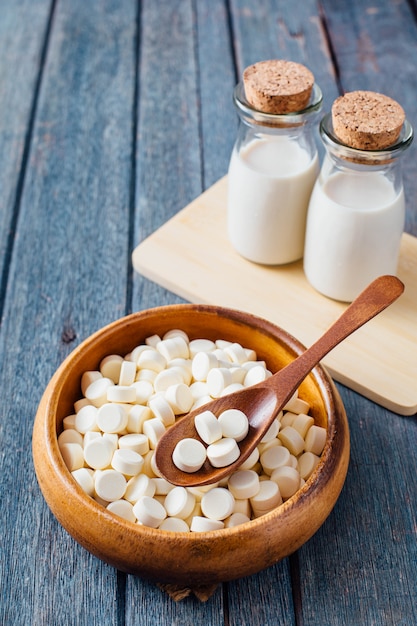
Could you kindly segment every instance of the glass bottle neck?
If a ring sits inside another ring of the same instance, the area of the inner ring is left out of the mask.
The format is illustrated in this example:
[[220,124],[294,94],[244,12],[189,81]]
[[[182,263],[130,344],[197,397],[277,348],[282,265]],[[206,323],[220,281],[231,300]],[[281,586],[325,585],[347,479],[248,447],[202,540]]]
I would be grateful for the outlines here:
[[319,87],[314,85],[308,106],[304,110],[287,114],[272,114],[259,111],[253,108],[246,99],[243,83],[239,83],[234,90],[234,102],[240,119],[240,123],[235,148],[237,152],[253,142],[266,142],[273,140],[284,142],[281,148],[285,150],[285,140],[295,142],[313,159],[317,153],[316,144],[313,135],[313,126],[312,122],[316,120],[322,104],[322,95]]
[[314,84],[308,106],[302,110],[285,114],[278,114],[266,113],[253,108],[247,100],[245,94],[243,82],[240,82],[235,88],[233,95],[233,99],[240,119],[243,123],[249,126],[256,126],[260,132],[270,132],[274,130],[302,127],[312,122],[316,117],[321,108],[322,102],[322,93],[318,85]]
[[346,168],[358,171],[377,171],[395,168],[404,151],[409,147],[413,139],[413,129],[409,122],[405,120],[398,140],[392,145],[387,148],[376,150],[362,150],[348,146],[339,140],[335,135],[333,129],[331,113],[327,113],[322,119],[319,128],[322,141],[326,149],[327,155],[333,163],[338,169],[342,169]]

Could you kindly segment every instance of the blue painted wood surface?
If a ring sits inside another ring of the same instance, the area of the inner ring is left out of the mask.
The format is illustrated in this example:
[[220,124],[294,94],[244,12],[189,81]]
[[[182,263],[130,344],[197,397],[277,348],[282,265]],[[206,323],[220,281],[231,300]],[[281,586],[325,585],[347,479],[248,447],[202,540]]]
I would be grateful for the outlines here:
[[[0,347],[0,499],[2,538],[0,549],[0,623],[6,625],[144,625],[167,624],[225,626],[289,625],[306,626],[411,625],[417,623],[417,550],[416,546],[417,458],[416,419],[396,416],[339,384],[349,418],[352,442],[351,462],[346,484],[333,512],[318,533],[293,556],[256,575],[220,586],[205,604],[192,597],[177,603],[152,583],[115,571],[78,546],[56,522],[43,500],[34,475],[30,449],[33,420],[40,397],[55,368],[75,346],[97,328],[131,311],[181,301],[178,297],[134,273],[129,259],[135,245],[226,173],[238,123],[232,106],[232,90],[245,66],[262,58],[285,57],[305,63],[312,69],[325,94],[325,109],[341,91],[364,88],[382,91],[401,101],[413,126],[417,126],[416,74],[417,48],[416,6],[403,0],[305,1],[301,4],[287,0],[1,0],[0,9],[0,269],[2,273]],[[417,186],[415,145],[404,165],[407,202],[406,230],[417,236]]]

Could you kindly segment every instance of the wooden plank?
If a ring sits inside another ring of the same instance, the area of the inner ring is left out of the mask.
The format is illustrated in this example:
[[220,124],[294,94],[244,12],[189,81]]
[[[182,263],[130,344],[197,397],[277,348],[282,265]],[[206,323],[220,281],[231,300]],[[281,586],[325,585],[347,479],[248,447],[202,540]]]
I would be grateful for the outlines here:
[[278,624],[285,624],[285,626],[297,626],[292,594],[288,592],[289,580],[291,582],[290,559],[288,558],[258,574],[228,583],[228,596],[230,615],[229,626],[274,626]]
[[206,602],[200,601],[196,596],[192,594],[179,601],[172,600],[165,590],[159,589],[157,585],[129,575],[127,582],[126,595],[126,623],[135,626],[177,625],[186,626],[201,626],[205,625],[216,626],[224,626],[225,622],[224,613],[224,602],[222,585],[218,585],[213,594]]
[[178,210],[185,199],[200,191],[202,187],[199,138],[198,95],[196,80],[197,70],[194,43],[193,17],[191,1],[174,0],[161,11],[161,7],[150,1],[142,3],[141,18],[141,44],[139,78],[139,93],[137,149],[136,207],[137,221],[135,235],[141,239]]
[[[136,149],[134,241],[141,240],[179,210],[182,201],[202,190],[202,175],[200,155],[197,84],[195,80],[197,70],[195,54],[192,4],[190,0],[165,3],[162,11],[160,5],[149,0],[141,3],[140,63],[138,75],[138,88],[139,102],[137,118],[137,140]],[[150,302],[164,304],[172,301],[172,295],[136,275],[133,282],[132,309],[146,308]]]
[[394,624],[404,626],[417,623],[417,591],[415,582],[417,578],[416,519],[415,503],[417,495],[415,476],[417,469],[415,450],[417,443],[415,420],[404,419],[385,411],[377,411],[371,402],[359,400],[353,392],[342,388],[342,396],[348,411],[351,434],[351,463],[344,489],[332,514],[312,540],[299,551],[300,576],[303,583],[301,588],[304,623],[314,626],[325,624],[371,624],[387,626]]
[[[415,477],[417,469],[416,449],[417,439],[414,419],[403,419],[359,398],[354,392],[339,386],[347,411],[351,433],[351,462],[345,487],[332,515],[311,541],[299,551],[302,621],[312,626],[341,623],[345,625],[368,624],[383,625],[416,623],[417,590],[415,582],[417,578],[416,515],[414,504],[417,495]],[[401,102],[414,125],[416,117],[414,60],[416,56],[416,24],[407,2],[329,2],[325,0],[323,6],[342,87],[346,90],[362,88],[385,92]],[[408,200],[406,230],[417,235],[416,224],[417,216],[414,199],[416,192],[414,145],[404,159],[406,195]],[[408,322],[415,324],[415,307]],[[407,369],[406,364],[399,363],[397,367]],[[411,287],[415,291],[415,281]]]
[[[347,306],[326,298],[310,287],[304,275],[301,262],[280,267],[267,267],[251,263],[239,256],[233,249],[227,237],[226,216],[227,176],[194,201],[136,248],[133,255],[134,267],[143,274],[191,301],[218,304],[251,312],[274,322],[298,338],[306,345],[311,345]],[[417,326],[415,322],[415,311],[417,307],[417,293],[414,288],[417,278],[417,238],[404,235],[398,274],[406,286],[406,292],[398,302],[335,349],[323,361],[337,380],[396,412],[411,416],[417,409],[417,391],[414,384],[417,373]]]
[[[2,542],[1,572],[1,623],[43,625],[74,624],[119,624],[119,575],[75,544],[48,511],[37,486],[31,461],[31,434],[34,415],[42,392],[54,370],[71,349],[94,330],[125,313],[128,270],[129,200],[135,59],[136,2],[67,0],[57,3],[42,81],[22,196],[0,336],[0,386],[2,397],[2,418],[0,435],[1,459],[2,528],[8,531]],[[25,58],[26,46],[22,40],[19,59]],[[30,17],[25,22],[25,33],[30,32]]]
[[[47,31],[52,0],[5,0],[1,3],[0,14],[0,136],[1,140],[0,161],[0,277],[7,271],[11,245],[18,213],[18,204],[24,172],[24,162],[29,144],[32,109],[36,95],[39,73],[41,69],[44,42]],[[20,53],[25,49],[25,54]],[[8,280],[6,275],[3,280]]]
[[339,95],[330,51],[327,46],[327,39],[320,16],[319,3],[314,0],[303,1],[302,10],[294,10],[294,3],[279,0],[231,0],[232,21],[235,35],[234,39],[239,77],[246,66],[261,60],[273,58],[282,58],[303,63],[314,73],[316,81],[321,87],[324,98],[323,108],[328,109],[333,99]]
[[238,124],[238,118],[232,102],[232,93],[237,80],[232,52],[232,35],[229,31],[228,14],[224,0],[216,0],[209,2],[196,2],[198,76],[199,86],[198,90],[200,99],[199,108],[200,116],[203,177],[203,190],[209,187],[227,172],[231,153],[236,139]]
[[[202,190],[205,174],[201,157],[201,143],[200,130],[203,124],[199,107],[200,89],[197,50],[196,16],[193,2],[167,2],[162,10],[159,3],[144,1],[141,6],[140,64],[138,71],[137,141],[136,154],[135,205],[134,240],[140,240],[180,209],[182,202]],[[223,623],[223,593],[220,585],[208,603],[202,604],[192,596],[178,603],[171,600],[168,594],[151,583],[128,575],[126,580],[125,599],[125,624],[198,624],[203,622],[219,626]],[[137,274],[133,282],[132,309],[136,310],[179,301],[178,297],[151,283]]]

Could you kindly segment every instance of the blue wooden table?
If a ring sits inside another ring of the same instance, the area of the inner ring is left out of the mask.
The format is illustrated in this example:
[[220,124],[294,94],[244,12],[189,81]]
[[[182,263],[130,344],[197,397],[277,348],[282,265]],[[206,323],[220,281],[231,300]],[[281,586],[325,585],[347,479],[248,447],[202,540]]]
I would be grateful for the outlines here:
[[[117,571],[86,552],[59,525],[44,502],[35,477],[31,455],[32,426],[38,403],[48,380],[66,355],[94,330],[132,311],[180,301],[178,297],[132,271],[131,254],[137,244],[226,173],[238,123],[230,95],[245,66],[265,58],[290,58],[311,67],[325,95],[325,110],[341,92],[364,88],[386,93],[401,102],[413,126],[417,129],[417,3],[412,0],[179,0],[1,0],[0,5],[0,465],[0,624],[6,626],[180,625],[411,626],[417,623],[417,417],[400,417],[338,384],[350,422],[352,451],[347,481],[335,509],[318,533],[293,556],[254,576],[219,586],[204,604],[192,595],[177,603],[157,585]],[[404,166],[407,205],[406,231],[417,236],[417,163],[415,146],[411,147]]]

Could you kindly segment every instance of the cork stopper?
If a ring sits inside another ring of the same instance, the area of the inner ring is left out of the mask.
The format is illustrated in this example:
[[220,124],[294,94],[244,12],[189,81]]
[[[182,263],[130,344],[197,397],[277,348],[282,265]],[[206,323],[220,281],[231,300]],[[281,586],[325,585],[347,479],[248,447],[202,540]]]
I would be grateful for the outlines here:
[[354,91],[346,94],[336,99],[332,107],[332,120],[334,133],[339,140],[350,147],[365,150],[378,150],[386,148],[395,143],[399,136],[405,119],[405,113],[401,106],[394,100],[385,95],[368,91]]
[[293,113],[304,109],[308,105],[314,83],[314,75],[304,66],[298,63],[284,60],[269,60],[256,63],[246,68],[243,74],[243,81],[247,100],[254,108],[265,113],[280,114]]

